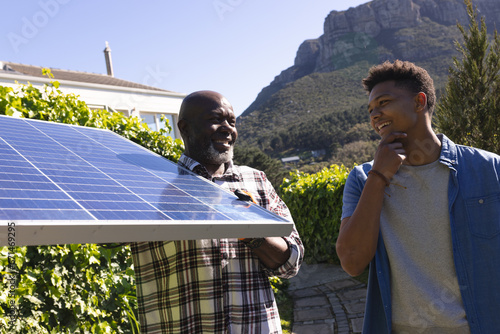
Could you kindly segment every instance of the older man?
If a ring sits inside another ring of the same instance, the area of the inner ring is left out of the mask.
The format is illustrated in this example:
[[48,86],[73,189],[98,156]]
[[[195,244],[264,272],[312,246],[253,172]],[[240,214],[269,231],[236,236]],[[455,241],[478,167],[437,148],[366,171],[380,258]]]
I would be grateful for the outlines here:
[[[268,276],[287,278],[297,275],[303,256],[303,247],[295,227],[289,236],[248,239],[210,239],[140,243],[132,245],[138,289],[138,300],[141,331],[149,333],[281,333],[280,319]],[[240,190],[248,192],[259,205],[291,220],[289,210],[277,194],[263,172],[244,166],[237,166],[232,163],[234,145],[237,137],[236,120],[231,104],[221,94],[211,91],[199,91],[186,96],[181,106],[178,125],[186,148],[178,164],[210,180],[231,191]]]

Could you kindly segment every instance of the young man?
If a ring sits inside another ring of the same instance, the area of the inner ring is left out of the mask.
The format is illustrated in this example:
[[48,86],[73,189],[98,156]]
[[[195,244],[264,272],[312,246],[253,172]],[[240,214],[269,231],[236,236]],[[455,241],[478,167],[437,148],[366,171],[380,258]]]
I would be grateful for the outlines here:
[[[297,274],[303,258],[303,246],[295,227],[290,236],[284,237],[271,237],[252,239],[214,239],[141,243],[135,244],[132,249],[136,274],[141,333],[281,333],[281,324],[272,289],[267,277],[272,276],[288,278]],[[259,205],[291,220],[290,211],[279,197],[263,172],[248,167],[232,165],[233,149],[237,137],[236,120],[232,107],[225,97],[213,91],[199,91],[186,96],[181,106],[178,125],[185,144],[185,151],[178,164],[232,191],[237,189],[247,191]]]
[[436,98],[432,79],[425,70],[409,62],[396,61],[374,66],[362,83],[369,94],[369,110],[372,128],[382,137],[373,161],[353,168],[346,182],[341,226],[337,244],[337,251],[344,270],[354,276],[361,274],[369,263],[370,269],[364,328],[363,333],[497,333],[500,329],[499,305],[500,297],[500,156],[489,152],[455,144],[442,134],[436,136],[430,124]]

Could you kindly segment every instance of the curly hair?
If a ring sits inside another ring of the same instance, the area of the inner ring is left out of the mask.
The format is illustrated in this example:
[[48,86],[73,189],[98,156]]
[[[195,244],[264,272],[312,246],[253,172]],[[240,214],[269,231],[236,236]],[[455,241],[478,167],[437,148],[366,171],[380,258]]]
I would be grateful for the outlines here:
[[397,87],[401,87],[410,90],[416,94],[420,92],[426,93],[427,99],[427,106],[431,114],[433,113],[436,101],[436,95],[433,81],[427,71],[411,62],[398,60],[396,60],[392,63],[387,61],[379,65],[374,66],[370,68],[368,76],[362,80],[363,87],[369,94],[374,87],[374,86],[382,82],[394,80]]

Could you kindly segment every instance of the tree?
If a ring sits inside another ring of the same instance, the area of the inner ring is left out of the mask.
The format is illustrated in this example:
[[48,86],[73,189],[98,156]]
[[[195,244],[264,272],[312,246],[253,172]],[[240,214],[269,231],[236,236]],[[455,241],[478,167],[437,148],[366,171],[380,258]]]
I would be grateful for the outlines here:
[[250,146],[240,145],[236,144],[234,151],[234,163],[240,165],[246,165],[265,172],[267,177],[276,189],[280,186],[285,176],[288,175],[288,171],[284,169],[282,164],[278,159],[273,159],[256,147]]
[[454,42],[463,59],[454,57],[444,95],[437,106],[436,111],[436,127],[457,143],[476,147],[500,154],[500,75],[500,38],[495,30],[491,45],[488,38],[486,24],[483,16],[478,25],[477,18],[477,10],[473,8],[471,0],[465,0],[470,21],[468,32],[459,24],[457,25],[463,37],[463,44]]
[[359,140],[361,141],[357,141],[348,143],[338,150],[332,160],[337,164],[342,164],[346,166],[350,166],[372,160],[379,144],[378,141]]

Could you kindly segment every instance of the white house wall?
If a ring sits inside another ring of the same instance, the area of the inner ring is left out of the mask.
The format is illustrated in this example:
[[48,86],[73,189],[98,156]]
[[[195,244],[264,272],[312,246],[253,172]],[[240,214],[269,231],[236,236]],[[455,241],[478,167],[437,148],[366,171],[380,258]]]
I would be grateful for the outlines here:
[[[173,115],[174,121],[176,123],[179,111],[181,103],[186,94],[170,92],[149,90],[116,86],[105,85],[58,80],[60,84],[59,88],[64,94],[72,93],[78,96],[90,106],[107,106],[119,111],[132,112],[136,115],[142,112],[146,113],[169,114]],[[15,87],[15,81],[22,83],[30,82],[37,87],[42,87],[44,83],[49,83],[51,80],[43,78],[20,75],[6,74],[0,74],[0,85]],[[170,124],[174,129],[174,134],[175,138],[180,138],[178,129],[176,124]]]

